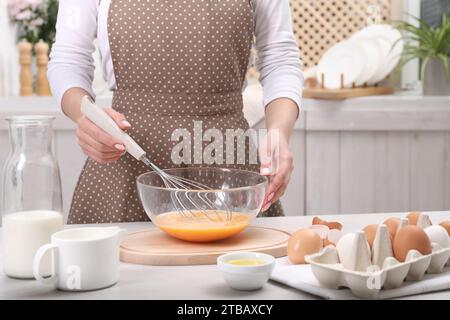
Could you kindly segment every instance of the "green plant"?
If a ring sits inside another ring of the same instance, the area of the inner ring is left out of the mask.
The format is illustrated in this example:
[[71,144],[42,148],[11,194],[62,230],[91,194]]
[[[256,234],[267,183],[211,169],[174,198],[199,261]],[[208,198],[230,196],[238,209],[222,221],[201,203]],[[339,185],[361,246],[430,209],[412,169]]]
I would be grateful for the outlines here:
[[402,66],[413,59],[419,58],[421,61],[421,69],[420,71],[421,79],[424,79],[425,68],[430,59],[436,58],[442,61],[447,78],[450,78],[450,73],[448,59],[450,52],[450,16],[443,13],[441,26],[437,27],[431,26],[423,20],[412,16],[412,18],[418,22],[418,27],[410,23],[403,21],[396,22],[396,25],[399,30],[403,31],[403,38],[406,44],[405,45],[401,65]]
[[39,31],[39,39],[41,39],[48,43],[50,49],[55,39],[56,31],[56,23],[58,11],[58,0],[47,0],[46,20],[44,18],[44,23],[41,27]]
[[58,0],[8,0],[7,5],[8,14],[12,22],[16,23],[17,27],[19,41],[25,39],[33,44],[42,39],[44,41],[48,43],[50,47],[54,41],[56,30],[55,32],[58,7]]

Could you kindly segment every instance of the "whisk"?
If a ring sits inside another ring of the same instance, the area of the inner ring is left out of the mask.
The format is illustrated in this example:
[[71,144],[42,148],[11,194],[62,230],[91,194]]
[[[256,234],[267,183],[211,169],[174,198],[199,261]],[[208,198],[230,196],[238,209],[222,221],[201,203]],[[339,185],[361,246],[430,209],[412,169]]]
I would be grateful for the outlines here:
[[193,219],[199,219],[204,218],[216,222],[226,222],[231,220],[232,216],[232,212],[226,204],[224,200],[223,194],[219,194],[215,197],[214,201],[208,198],[209,194],[217,192],[208,186],[190,179],[169,174],[157,166],[147,157],[146,153],[128,134],[121,130],[110,116],[100,107],[95,104],[88,96],[83,96],[81,107],[81,112],[91,121],[106,132],[123,142],[127,152],[137,160],[141,161],[157,173],[166,188],[175,190],[170,194],[172,202],[177,212],[186,218]]

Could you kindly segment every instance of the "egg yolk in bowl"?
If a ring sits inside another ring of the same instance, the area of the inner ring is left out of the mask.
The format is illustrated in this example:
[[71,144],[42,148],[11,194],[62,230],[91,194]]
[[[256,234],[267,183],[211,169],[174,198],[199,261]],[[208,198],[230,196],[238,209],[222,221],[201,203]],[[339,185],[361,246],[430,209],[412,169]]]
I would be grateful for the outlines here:
[[249,215],[238,212],[233,212],[230,218],[225,211],[215,210],[195,210],[188,213],[181,213],[177,211],[163,213],[156,216],[153,221],[155,225],[168,234],[174,237],[185,241],[194,242],[208,242],[226,239],[239,233],[249,226],[251,218]]

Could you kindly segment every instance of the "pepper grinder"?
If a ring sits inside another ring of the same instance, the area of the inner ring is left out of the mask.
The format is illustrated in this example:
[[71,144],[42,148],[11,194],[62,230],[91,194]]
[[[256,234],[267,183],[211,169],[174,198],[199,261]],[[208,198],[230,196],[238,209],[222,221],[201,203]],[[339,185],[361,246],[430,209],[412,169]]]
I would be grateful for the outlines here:
[[34,47],[36,55],[37,71],[37,80],[36,91],[39,96],[50,96],[51,94],[48,81],[46,74],[49,59],[48,57],[49,47],[47,43],[41,40],[36,43]]
[[18,47],[20,55],[19,62],[21,66],[20,75],[20,96],[30,96],[33,94],[32,81],[32,73],[31,69],[32,55],[32,45],[28,41],[24,40],[19,42]]

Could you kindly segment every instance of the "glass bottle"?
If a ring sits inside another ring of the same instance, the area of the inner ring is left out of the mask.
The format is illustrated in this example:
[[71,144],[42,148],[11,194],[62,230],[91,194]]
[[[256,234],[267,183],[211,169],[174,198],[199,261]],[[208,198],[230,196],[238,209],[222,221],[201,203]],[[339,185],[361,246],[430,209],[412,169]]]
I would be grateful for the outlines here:
[[[52,123],[54,116],[32,116],[15,116],[6,118],[9,124],[10,153],[3,170],[1,203],[3,244],[3,263],[4,271],[8,276],[16,278],[33,278],[32,266],[35,253],[40,246],[50,242],[51,234],[63,228],[61,181],[58,164],[52,152]],[[51,275],[50,264],[50,256],[43,264],[41,271],[45,274]]]

